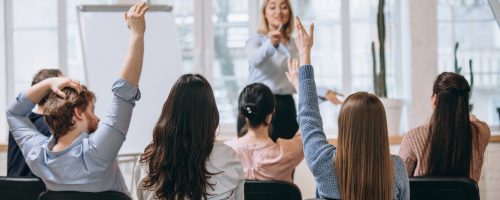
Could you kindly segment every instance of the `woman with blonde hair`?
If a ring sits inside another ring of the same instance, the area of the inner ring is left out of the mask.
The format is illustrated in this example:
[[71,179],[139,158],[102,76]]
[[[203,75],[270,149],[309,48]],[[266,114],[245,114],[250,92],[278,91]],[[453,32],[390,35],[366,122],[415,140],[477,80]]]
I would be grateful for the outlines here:
[[[295,102],[292,95],[296,91],[293,87],[287,80],[285,75],[287,62],[288,58],[298,58],[298,52],[291,36],[294,27],[293,14],[289,0],[264,0],[262,6],[259,23],[256,35],[250,37],[246,44],[246,54],[249,61],[249,83],[262,83],[268,86],[271,90],[275,97],[276,101],[275,115],[273,116],[271,138],[275,141],[280,137],[288,139],[293,137],[298,129],[298,125],[296,121],[296,115]],[[239,116],[238,121],[238,133],[240,137],[247,131],[242,129],[246,122],[245,118]]]
[[314,72],[311,63],[310,54],[313,43],[313,25],[311,25],[309,34],[304,28],[297,17],[297,36],[296,41],[299,51],[301,68],[297,69],[292,67],[287,75],[294,86],[299,88],[299,123],[302,133],[305,157],[311,171],[317,183],[317,197],[332,199],[386,199],[409,199],[409,182],[404,163],[400,157],[390,155],[385,111],[381,102],[375,95],[364,92],[355,93],[346,98],[340,110],[338,122],[338,136],[337,147],[328,143],[322,125],[315,88]]
[[[291,35],[294,29],[293,11],[289,0],[264,0],[261,8],[259,24],[257,28],[257,34],[250,37],[246,44],[246,55],[249,62],[249,83],[262,83],[269,87],[274,95],[276,100],[276,104],[275,113],[272,120],[272,128],[271,137],[275,142],[277,138],[291,139],[298,130],[298,125],[296,119],[296,113],[295,102],[292,96],[295,91],[294,87],[288,82],[285,73],[287,69],[287,60],[293,58],[298,59],[298,51],[294,41]],[[317,91],[322,97],[336,104],[341,103],[336,97],[334,92],[327,89],[322,88]],[[240,137],[247,131],[243,128],[246,122],[244,117],[239,117],[237,131]]]

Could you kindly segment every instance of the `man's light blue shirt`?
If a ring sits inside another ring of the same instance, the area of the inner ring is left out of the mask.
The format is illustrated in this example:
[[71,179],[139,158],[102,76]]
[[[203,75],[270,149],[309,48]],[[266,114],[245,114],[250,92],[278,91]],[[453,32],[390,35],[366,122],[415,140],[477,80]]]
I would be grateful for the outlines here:
[[112,91],[114,95],[108,113],[100,123],[98,129],[92,134],[84,132],[69,146],[58,152],[50,151],[56,142],[54,136],[48,137],[40,134],[28,118],[29,114],[35,105],[24,93],[19,94],[16,100],[7,110],[7,119],[10,129],[24,156],[28,165],[35,175],[42,179],[49,191],[73,191],[90,192],[115,191],[128,194],[127,188],[117,163],[116,158],[120,148],[125,140],[131,119],[132,112],[136,101],[140,99],[140,91],[125,80],[119,79],[113,84]]

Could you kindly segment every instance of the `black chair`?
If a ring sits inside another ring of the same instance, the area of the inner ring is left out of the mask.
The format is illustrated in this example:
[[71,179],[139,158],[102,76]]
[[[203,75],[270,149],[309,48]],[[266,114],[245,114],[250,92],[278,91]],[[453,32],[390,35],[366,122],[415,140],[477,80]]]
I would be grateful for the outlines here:
[[131,200],[131,198],[125,194],[123,193],[111,191],[101,192],[86,192],[66,191],[44,191],[37,200],[93,200]]
[[247,180],[244,186],[245,200],[279,200],[283,199],[284,200],[301,200],[301,193],[298,187],[294,184],[289,182],[283,181],[267,181]]
[[0,199],[24,200],[30,200],[37,199],[40,194],[46,190],[44,183],[40,179],[36,178],[12,177],[0,176]]
[[410,180],[410,199],[415,200],[440,200],[444,199],[463,200],[480,200],[479,190],[477,184],[474,180],[468,178],[458,177],[411,177]]

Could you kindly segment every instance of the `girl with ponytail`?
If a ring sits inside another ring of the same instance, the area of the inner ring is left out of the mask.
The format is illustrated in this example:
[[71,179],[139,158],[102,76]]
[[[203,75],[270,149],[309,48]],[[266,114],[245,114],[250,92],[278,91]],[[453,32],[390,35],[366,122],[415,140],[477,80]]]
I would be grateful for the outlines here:
[[242,129],[238,134],[238,139],[226,142],[226,144],[232,147],[237,153],[242,163],[247,180],[279,180],[292,182],[292,173],[295,168],[303,159],[303,155],[302,144],[300,134],[296,134],[292,139],[272,139],[270,135],[272,128],[271,121],[274,113],[276,101],[274,96],[270,89],[265,85],[261,83],[256,83],[248,85],[244,88],[239,97],[239,112],[240,118],[244,118],[246,122]]
[[478,182],[480,178],[484,155],[485,150],[491,134],[487,124],[479,120],[473,115],[469,114],[469,103],[470,87],[466,79],[462,76],[458,74],[448,72],[444,72],[438,76],[433,86],[433,90],[432,101],[434,110],[430,122],[426,124],[413,129],[404,137],[399,154],[405,161],[409,176],[448,176],[469,177]]

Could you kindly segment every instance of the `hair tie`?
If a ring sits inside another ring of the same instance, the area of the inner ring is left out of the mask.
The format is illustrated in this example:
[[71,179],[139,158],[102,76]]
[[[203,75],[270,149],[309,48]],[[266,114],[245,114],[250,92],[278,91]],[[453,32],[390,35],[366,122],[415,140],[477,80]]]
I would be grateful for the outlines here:
[[252,114],[253,112],[251,107],[249,106],[245,106],[245,109],[248,114]]
[[255,112],[255,107],[251,105],[244,105],[246,106],[242,106],[240,109],[240,111],[244,113],[247,116],[251,116],[255,115],[256,111]]

